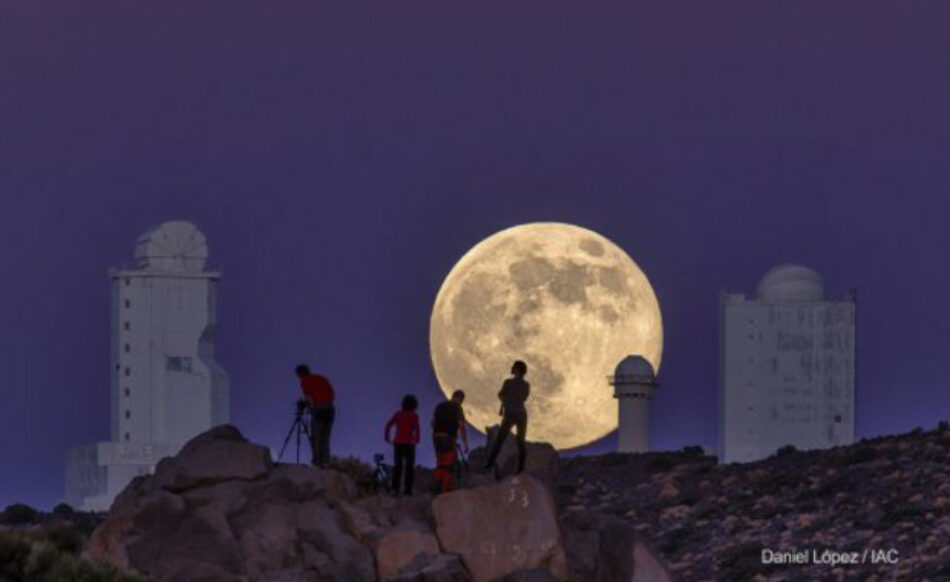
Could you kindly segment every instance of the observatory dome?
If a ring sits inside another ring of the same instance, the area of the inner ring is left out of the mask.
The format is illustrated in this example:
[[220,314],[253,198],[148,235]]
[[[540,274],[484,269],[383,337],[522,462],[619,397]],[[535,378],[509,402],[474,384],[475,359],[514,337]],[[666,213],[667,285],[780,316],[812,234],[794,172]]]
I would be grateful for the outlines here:
[[184,221],[170,221],[151,228],[139,237],[136,244],[135,255],[138,268],[157,271],[181,273],[200,273],[204,268],[208,253],[205,237],[194,224]]
[[638,355],[628,355],[617,365],[613,379],[614,384],[622,383],[627,384],[633,383],[640,384],[655,384],[656,380],[655,371],[652,364],[642,356]]
[[815,302],[824,300],[824,287],[821,277],[813,270],[805,266],[792,264],[783,264],[770,269],[762,278],[758,286],[758,299],[768,302]]

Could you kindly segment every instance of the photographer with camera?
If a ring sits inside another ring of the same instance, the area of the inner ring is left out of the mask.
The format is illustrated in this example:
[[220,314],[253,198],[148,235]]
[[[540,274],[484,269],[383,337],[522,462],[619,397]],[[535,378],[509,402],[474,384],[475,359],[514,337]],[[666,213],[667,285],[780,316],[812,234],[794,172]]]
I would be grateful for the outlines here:
[[302,413],[304,408],[309,407],[311,419],[310,438],[312,453],[312,465],[324,468],[330,461],[330,436],[335,416],[335,395],[333,387],[324,376],[312,373],[306,364],[301,364],[296,367],[295,371],[300,381],[300,387],[304,395],[304,399],[298,402],[298,414]]

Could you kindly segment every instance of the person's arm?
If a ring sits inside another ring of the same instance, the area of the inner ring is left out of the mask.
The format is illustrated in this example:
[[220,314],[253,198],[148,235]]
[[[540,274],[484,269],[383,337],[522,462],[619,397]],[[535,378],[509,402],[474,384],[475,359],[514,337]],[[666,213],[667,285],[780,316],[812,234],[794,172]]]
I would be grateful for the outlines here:
[[530,383],[527,383],[526,381],[525,386],[526,386],[525,391],[525,401],[530,395]]
[[305,388],[302,378],[299,383],[299,387],[303,395],[303,399],[310,407],[314,406],[313,400]]
[[498,393],[498,397],[501,403],[499,410],[499,415],[504,417],[504,396],[508,385],[508,381],[506,379]]
[[458,427],[458,431],[460,436],[463,443],[463,452],[468,453],[469,449],[469,445],[467,435],[465,415],[463,410],[459,406],[460,410],[460,421]]

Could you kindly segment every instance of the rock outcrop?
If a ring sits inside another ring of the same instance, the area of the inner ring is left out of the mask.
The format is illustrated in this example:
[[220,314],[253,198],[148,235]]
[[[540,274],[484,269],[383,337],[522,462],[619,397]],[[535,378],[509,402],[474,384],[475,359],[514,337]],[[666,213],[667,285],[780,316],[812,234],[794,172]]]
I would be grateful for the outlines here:
[[528,454],[536,456],[530,472],[497,482],[489,475],[473,473],[466,488],[434,498],[424,495],[398,499],[361,490],[346,473],[296,465],[274,465],[266,448],[248,442],[234,426],[219,426],[193,439],[174,457],[161,460],[153,475],[135,479],[117,498],[101,525],[92,533],[85,555],[160,582],[338,581],[345,582],[542,582],[576,580],[637,582],[636,540],[629,523],[580,522],[569,514],[561,520],[554,495],[557,466],[557,453],[543,454],[537,445]]
[[522,570],[546,569],[558,580],[568,580],[568,573],[565,554],[557,521],[557,510],[553,497],[542,483],[528,474],[509,478],[499,483],[445,494],[435,499],[433,507],[438,535],[446,551],[459,554],[476,582],[487,582],[499,579]]

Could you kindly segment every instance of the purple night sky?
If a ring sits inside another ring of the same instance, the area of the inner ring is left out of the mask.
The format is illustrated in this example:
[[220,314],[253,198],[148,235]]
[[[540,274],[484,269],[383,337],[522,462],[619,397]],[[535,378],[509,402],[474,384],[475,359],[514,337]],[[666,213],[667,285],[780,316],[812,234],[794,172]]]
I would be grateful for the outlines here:
[[[385,449],[381,427],[407,390],[420,396],[424,421],[439,398],[428,352],[429,312],[442,279],[464,251],[493,232],[515,224],[550,219],[597,230],[624,248],[648,274],[660,301],[667,333],[660,388],[653,410],[655,447],[668,448],[717,442],[718,291],[753,291],[761,275],[776,263],[794,260],[817,269],[832,295],[859,288],[857,433],[860,437],[932,426],[948,415],[946,358],[950,347],[950,271],[945,254],[950,247],[950,3],[664,3],[636,8],[628,2],[409,3],[399,2],[21,2],[0,5],[0,260],[4,273],[0,302],[0,507],[17,500],[48,507],[62,496],[65,450],[109,437],[109,267],[131,264],[135,237],[155,223],[178,218],[194,221],[208,236],[212,266],[221,268],[219,359],[231,375],[232,420],[250,439],[278,447],[289,424],[297,391],[291,367],[303,359],[327,374],[339,390],[334,452],[369,456]],[[419,458],[431,461],[427,430]],[[610,438],[588,450],[608,450]]]

